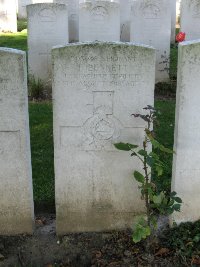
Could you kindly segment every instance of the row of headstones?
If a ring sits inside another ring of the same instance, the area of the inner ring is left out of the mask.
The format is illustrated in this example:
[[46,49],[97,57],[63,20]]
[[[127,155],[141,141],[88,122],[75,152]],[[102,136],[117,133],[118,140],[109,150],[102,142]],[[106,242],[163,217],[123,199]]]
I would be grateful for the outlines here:
[[[40,4],[30,5],[27,7],[28,19],[28,52],[29,74],[37,79],[41,79],[45,85],[51,87],[51,64],[50,51],[53,46],[66,44],[69,40],[68,31],[68,10],[66,5],[58,4],[49,4]],[[145,0],[143,1],[137,1],[133,2],[133,13],[131,27],[131,41],[152,46],[156,48],[156,82],[164,82],[169,80],[169,67],[170,47],[171,25],[171,9],[168,0],[161,0],[157,1],[155,6],[154,0],[150,2]],[[90,41],[120,41],[120,14],[119,3],[107,1],[95,1],[93,2],[87,2],[80,4],[79,21],[79,39],[81,42]]]
[[[51,87],[51,66],[50,51],[53,46],[67,43],[69,40],[70,32],[73,33],[74,38],[77,39],[78,29],[79,28],[80,41],[92,41],[96,40],[103,41],[120,41],[120,6],[118,2],[102,1],[97,1],[80,3],[79,21],[80,27],[77,26],[78,21],[77,16],[72,16],[72,10],[77,10],[78,1],[69,3],[69,8],[60,5],[52,4],[41,4],[28,6],[28,26],[28,50],[29,74],[37,79],[41,79],[45,87]],[[176,17],[171,15],[173,10],[175,15],[176,6],[175,8],[176,1],[171,2],[171,7],[168,0],[151,0],[150,2],[146,0],[132,1],[131,30],[131,36],[129,39],[133,42],[154,46],[157,52],[156,77],[156,82],[165,82],[169,81],[169,70],[171,23],[171,19]],[[191,3],[187,0],[183,0],[182,14],[185,18],[187,15],[194,17],[192,24],[190,18],[187,19],[187,23],[182,23],[186,31],[188,39],[197,39],[200,34],[199,26],[197,27],[199,20],[198,14],[200,11],[200,6],[197,5],[197,0]],[[128,5],[121,5],[121,8],[125,6],[130,8],[130,1]],[[54,2],[62,2],[58,0],[54,0]],[[68,13],[71,14],[68,21]],[[191,12],[187,10],[188,5]],[[70,24],[68,33],[68,23]],[[175,35],[173,30],[173,36]]]
[[[113,144],[121,141],[142,145],[145,123],[138,119],[134,120],[130,114],[139,112],[148,104],[154,106],[155,60],[155,50],[149,47],[130,44],[123,44],[89,43],[87,44],[73,44],[52,49],[53,69],[53,117],[54,141],[55,188],[57,223],[57,234],[63,234],[67,232],[90,231],[99,231],[124,228],[132,225],[132,220],[138,215],[144,212],[144,203],[140,197],[137,184],[132,178],[132,171],[143,167],[127,153],[117,151]],[[26,63],[25,53],[17,50],[1,48],[0,53],[0,154],[0,193],[1,197],[0,214],[0,234],[33,233],[33,202],[30,147],[27,90]],[[200,140],[199,136],[200,122],[198,117],[200,112],[200,96],[199,91],[200,75],[200,42],[194,41],[180,44],[179,52],[178,82],[176,112],[175,135],[172,190],[176,191],[183,201],[182,210],[172,218],[177,222],[199,220],[200,184],[199,176],[200,172]]]
[[[78,41],[79,39],[79,3],[83,3],[86,2],[85,4],[90,6],[92,1],[94,5],[94,1],[72,0],[22,0],[18,0],[18,17],[21,18],[27,18],[26,6],[31,4],[40,3],[50,2],[55,3],[66,4],[68,5],[69,13],[69,41],[71,42]],[[114,0],[116,1],[103,0],[109,2],[113,2],[116,4],[120,3],[120,37],[121,41],[130,41],[130,24],[131,10],[131,6],[132,0]],[[176,12],[176,0],[170,0],[171,8],[171,26],[172,28],[171,41],[174,42],[175,36]]]

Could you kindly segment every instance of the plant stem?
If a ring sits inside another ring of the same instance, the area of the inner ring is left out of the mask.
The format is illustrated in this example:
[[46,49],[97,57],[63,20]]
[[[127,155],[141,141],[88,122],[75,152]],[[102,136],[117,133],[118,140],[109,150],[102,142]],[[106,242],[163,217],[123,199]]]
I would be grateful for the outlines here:
[[[149,181],[148,170],[146,158],[146,156],[144,156],[144,169],[143,167],[145,174],[145,182],[146,186],[145,193],[145,201],[147,213],[147,218],[148,226],[150,226],[150,213],[149,200],[148,187],[147,189]],[[147,147],[147,137],[145,137],[145,141],[143,143],[143,148],[146,153]]]

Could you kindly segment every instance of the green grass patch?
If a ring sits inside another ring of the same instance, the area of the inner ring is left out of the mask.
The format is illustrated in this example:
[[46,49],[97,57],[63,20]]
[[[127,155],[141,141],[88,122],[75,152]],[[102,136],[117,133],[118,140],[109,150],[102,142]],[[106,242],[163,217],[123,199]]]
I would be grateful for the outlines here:
[[17,24],[17,28],[18,32],[21,32],[22,30],[27,29],[27,20],[25,19],[18,19]]
[[[41,102],[31,102],[29,105],[30,127],[31,141],[32,161],[33,177],[34,199],[36,203],[47,203],[51,204],[55,202],[54,179],[54,165],[53,158],[54,160],[53,149],[53,121],[52,102],[39,103]],[[173,148],[174,118],[175,114],[175,101],[166,101],[156,101],[155,106],[162,112],[158,119],[160,124],[155,130],[157,140],[166,146],[166,147]],[[171,178],[172,156],[167,154],[168,155],[162,155],[167,167],[165,171],[166,176],[161,179],[160,185],[169,188],[171,183]]]
[[7,47],[21,50],[26,51],[27,51],[27,32],[25,31],[21,32],[15,33],[10,33],[0,34],[0,47]]
[[54,160],[53,141],[53,124],[52,103],[33,103],[29,103],[30,128],[31,142],[32,165],[33,179],[33,183],[34,199],[37,204],[42,203],[47,203],[52,204],[55,198],[54,181],[54,165],[53,158]]
[[[175,100],[166,100],[164,101],[156,101],[155,104],[156,109],[160,110],[160,115],[158,115],[158,124],[155,128],[156,139],[167,148],[173,149],[174,137],[175,112]],[[171,185],[172,167],[172,163],[173,155],[171,154],[163,153],[159,156],[161,156],[162,160],[165,164],[164,176],[161,176],[157,182],[160,188],[158,189],[162,190],[164,189],[170,191]]]
[[175,45],[173,45],[171,46],[170,55],[170,79],[172,80],[176,80],[177,76],[177,70],[178,54],[178,48],[176,43]]

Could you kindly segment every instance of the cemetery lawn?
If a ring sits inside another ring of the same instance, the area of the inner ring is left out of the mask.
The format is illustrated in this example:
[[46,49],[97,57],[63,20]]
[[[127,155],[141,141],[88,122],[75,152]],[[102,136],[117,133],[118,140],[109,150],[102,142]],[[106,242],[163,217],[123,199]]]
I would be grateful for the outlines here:
[[21,50],[26,51],[27,51],[27,32],[25,29],[24,31],[16,33],[10,33],[0,34],[0,47],[7,47]]
[[54,160],[53,151],[53,122],[52,103],[50,102],[37,103],[31,102],[29,105],[30,132],[31,140],[31,149],[32,163],[33,183],[34,199],[36,206],[46,204],[50,206],[54,206],[54,165],[53,158]]
[[[37,207],[38,206],[45,204],[45,207],[48,206],[51,208],[54,204],[55,199],[54,182],[54,169],[53,142],[53,121],[52,102],[30,102],[29,105],[30,127],[31,142],[32,160],[33,181],[34,195],[34,199]],[[158,119],[161,125],[155,129],[158,141],[159,141],[167,147],[172,148],[173,146],[174,117],[175,109],[175,100],[156,100],[155,105],[161,112]],[[171,175],[172,155],[162,155],[166,164],[166,176],[161,178],[163,179],[160,182],[161,186],[165,186],[168,190],[170,189]]]

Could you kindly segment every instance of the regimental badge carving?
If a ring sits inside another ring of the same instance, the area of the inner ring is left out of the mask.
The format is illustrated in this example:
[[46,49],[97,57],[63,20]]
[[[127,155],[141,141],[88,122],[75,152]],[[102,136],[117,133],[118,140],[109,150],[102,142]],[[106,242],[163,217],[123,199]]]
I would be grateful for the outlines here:
[[93,94],[93,115],[85,121],[82,126],[60,126],[60,135],[61,145],[75,148],[82,150],[89,151],[95,151],[102,150],[111,151],[115,150],[113,143],[116,143],[120,137],[121,131],[124,128],[122,124],[113,114],[113,110],[114,92],[110,91],[94,91]]
[[42,9],[39,13],[39,17],[41,22],[51,22],[56,21],[56,15],[52,10],[46,8]]
[[84,127],[84,132],[85,138],[84,145],[88,150],[92,150],[111,149],[113,141],[117,139],[120,135],[120,130],[122,127],[122,125],[118,119],[113,116],[113,102],[114,92],[93,92],[93,100],[94,98],[93,109],[94,115],[85,122]]
[[101,6],[97,6],[95,7],[91,10],[91,13],[93,17],[93,19],[100,21],[104,21],[105,19],[108,15],[108,11],[106,10],[107,9]]
[[143,17],[146,19],[159,19],[160,17],[160,9],[157,5],[153,4],[148,4],[144,6],[143,9]]

